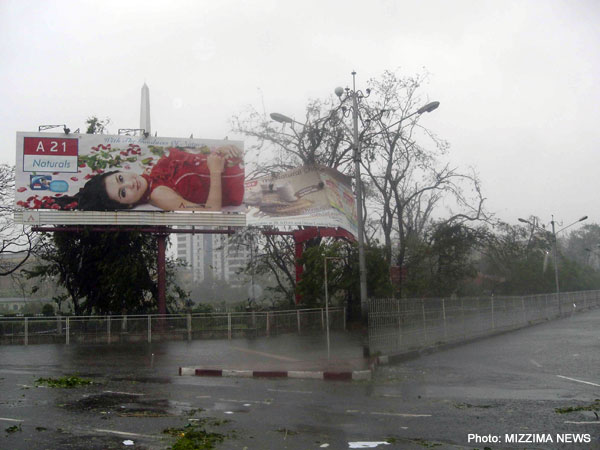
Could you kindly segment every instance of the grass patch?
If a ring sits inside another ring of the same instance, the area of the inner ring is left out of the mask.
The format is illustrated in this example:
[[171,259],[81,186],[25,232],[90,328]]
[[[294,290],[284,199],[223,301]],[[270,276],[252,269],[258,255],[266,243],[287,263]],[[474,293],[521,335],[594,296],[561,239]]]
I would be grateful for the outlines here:
[[44,385],[53,388],[73,388],[85,385],[91,385],[93,381],[84,379],[76,375],[71,376],[65,376],[58,378],[39,378],[35,381],[37,386]]
[[555,412],[559,414],[565,414],[573,412],[584,411],[600,411],[600,399],[595,399],[594,403],[590,405],[579,406],[571,407],[555,408]]
[[189,424],[182,428],[167,428],[162,432],[177,438],[171,449],[174,450],[207,450],[214,449],[216,444],[223,442],[225,438],[225,435],[218,433],[208,431],[196,424]]

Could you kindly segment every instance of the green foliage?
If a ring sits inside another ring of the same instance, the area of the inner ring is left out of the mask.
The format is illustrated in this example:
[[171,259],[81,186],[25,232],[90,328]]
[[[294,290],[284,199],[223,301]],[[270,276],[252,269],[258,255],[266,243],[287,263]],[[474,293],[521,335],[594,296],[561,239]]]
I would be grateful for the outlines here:
[[87,118],[86,123],[88,126],[86,130],[86,134],[103,134],[107,131],[106,128],[110,122],[110,119],[107,118],[103,120],[99,119],[95,116]]
[[47,303],[42,307],[42,314],[45,316],[53,316],[55,312],[54,308],[51,304]]
[[7,427],[5,430],[6,433],[10,433],[21,432],[22,430],[22,425],[20,424],[16,425],[15,425]]
[[[145,313],[156,310],[157,287],[156,283],[157,273],[156,253],[158,244],[156,235],[140,232],[95,231],[88,227],[84,227],[78,232],[67,231],[55,232],[51,238],[46,237],[44,249],[39,254],[41,263],[26,272],[29,278],[55,277],[57,283],[66,289],[72,302],[74,314]],[[171,288],[167,295],[167,302],[172,304],[177,299],[185,299],[187,295],[174,282],[174,262],[167,265],[167,283]]]
[[166,434],[177,437],[176,442],[172,445],[172,450],[209,450],[215,448],[215,445],[224,441],[225,437],[223,434],[208,431],[196,424],[189,424],[182,428],[168,428],[162,431]]
[[58,378],[40,378],[36,380],[36,385],[44,385],[53,388],[73,388],[81,386],[93,384],[91,380],[84,379],[75,375],[70,376],[65,376]]
[[476,276],[477,272],[472,254],[480,246],[481,238],[485,234],[483,230],[469,227],[463,224],[457,223],[451,224],[443,222],[438,224],[434,224],[426,234],[424,239],[420,239],[414,236],[407,246],[408,250],[405,264],[406,277],[402,284],[402,295],[408,297],[433,297],[446,296],[454,294],[463,295],[465,283]]
[[[526,295],[556,292],[552,234],[531,227],[502,223],[497,226],[495,233],[490,233],[483,248],[478,270],[486,274],[486,278],[480,287],[484,292],[502,295]],[[585,252],[586,246],[596,241],[594,237],[600,228],[592,223],[573,233],[566,242],[564,250],[559,244],[557,267],[561,292],[596,289],[600,289],[600,273],[591,254]]]
[[[303,307],[323,307],[325,300],[325,257],[327,257],[327,285],[330,304],[335,305],[345,302],[349,307],[351,311],[360,310],[360,283],[357,246],[340,241],[331,242],[307,248],[300,262],[304,265],[305,269],[301,280],[298,284],[298,291],[302,296]],[[365,255],[367,274],[368,297],[383,297],[390,296],[392,291],[389,276],[389,268],[385,260],[383,249],[378,247],[365,247]]]

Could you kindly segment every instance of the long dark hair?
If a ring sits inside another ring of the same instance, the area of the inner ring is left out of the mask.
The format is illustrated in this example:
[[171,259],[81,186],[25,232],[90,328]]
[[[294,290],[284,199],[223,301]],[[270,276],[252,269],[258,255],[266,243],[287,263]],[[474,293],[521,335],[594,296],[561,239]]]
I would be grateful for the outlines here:
[[[117,171],[110,171],[94,176],[82,187],[78,193],[73,196],[64,196],[56,198],[55,201],[62,209],[72,209],[96,211],[105,211],[127,209],[133,205],[122,204],[110,198],[106,190],[105,179],[109,176],[119,172]],[[76,201],[77,205],[73,205]]]

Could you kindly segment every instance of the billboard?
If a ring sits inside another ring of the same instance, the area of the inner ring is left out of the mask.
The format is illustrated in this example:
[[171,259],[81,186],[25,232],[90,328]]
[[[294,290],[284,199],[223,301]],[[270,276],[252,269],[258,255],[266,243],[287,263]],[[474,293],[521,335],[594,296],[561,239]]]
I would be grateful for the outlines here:
[[[20,214],[22,223],[39,224],[136,224],[232,226],[244,225],[282,227],[312,226],[342,228],[356,235],[357,225],[355,201],[350,179],[337,171],[323,166],[305,166],[275,175],[245,181],[242,141],[130,136],[50,133],[17,133],[16,186],[15,201],[25,214]],[[165,211],[175,211],[168,214],[154,214]],[[181,214],[199,212],[212,214]]]
[[245,186],[246,221],[248,225],[281,227],[300,226],[341,227],[357,236],[357,214],[354,195],[352,191],[350,178],[333,169],[317,165],[305,166],[275,175],[246,181]]
[[26,209],[42,209],[88,211],[117,211],[122,210],[161,211],[243,212],[244,178],[243,143],[239,141],[150,137],[80,134],[17,133],[16,205]]

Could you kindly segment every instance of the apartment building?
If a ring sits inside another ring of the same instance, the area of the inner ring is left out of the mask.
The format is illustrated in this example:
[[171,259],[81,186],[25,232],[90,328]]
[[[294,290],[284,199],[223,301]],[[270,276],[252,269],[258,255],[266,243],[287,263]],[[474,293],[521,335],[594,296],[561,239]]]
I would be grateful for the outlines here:
[[185,260],[191,270],[194,283],[200,283],[209,277],[226,281],[236,287],[242,286],[248,282],[247,277],[239,275],[240,270],[245,268],[250,259],[250,249],[246,246],[238,246],[229,242],[229,236],[225,234],[177,234],[176,254],[178,258]]

